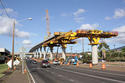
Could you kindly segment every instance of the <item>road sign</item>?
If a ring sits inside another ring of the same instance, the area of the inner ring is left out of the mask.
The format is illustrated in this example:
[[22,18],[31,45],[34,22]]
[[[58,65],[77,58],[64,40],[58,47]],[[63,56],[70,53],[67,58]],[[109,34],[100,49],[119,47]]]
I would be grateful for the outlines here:
[[12,60],[9,60],[7,63],[7,65],[10,67],[8,68],[12,68]]
[[17,65],[21,62],[19,60],[15,60],[14,63],[14,65]]
[[[12,68],[12,60],[11,60],[7,62],[8,67],[11,68]],[[14,65],[18,65],[20,62],[21,61],[15,60],[14,63]]]

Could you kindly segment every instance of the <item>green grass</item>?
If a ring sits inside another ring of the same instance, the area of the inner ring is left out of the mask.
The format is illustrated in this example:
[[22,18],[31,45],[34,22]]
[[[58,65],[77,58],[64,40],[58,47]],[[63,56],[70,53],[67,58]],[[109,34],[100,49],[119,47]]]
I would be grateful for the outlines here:
[[5,72],[8,68],[7,64],[0,64],[0,78],[5,75],[2,73]]

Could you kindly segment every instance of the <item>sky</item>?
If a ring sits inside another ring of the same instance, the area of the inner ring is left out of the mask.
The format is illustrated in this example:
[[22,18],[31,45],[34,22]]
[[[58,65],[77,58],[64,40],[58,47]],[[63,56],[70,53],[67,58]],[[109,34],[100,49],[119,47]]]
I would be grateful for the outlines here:
[[[115,38],[105,39],[105,42],[109,45],[111,49],[113,49],[115,44],[116,49],[118,47],[124,46],[125,44],[125,0],[2,0],[3,3],[9,16],[10,17],[7,16],[5,11],[1,5],[0,3],[0,48],[7,48],[10,52],[12,49],[12,30],[14,19],[16,23],[15,29],[16,27],[15,35],[16,33],[15,44],[15,51],[18,52],[21,47],[25,46],[28,50],[33,46],[43,41],[45,37],[46,35],[47,37],[46,28],[46,10],[47,8],[49,13],[50,27],[50,31],[51,33],[58,32],[66,32],[71,31],[69,30],[75,31],[78,29],[97,29],[107,31],[117,31],[119,32],[119,36]],[[81,39],[79,39],[77,44],[73,45],[68,45],[67,48],[67,52],[71,52],[71,46],[73,46],[73,52],[81,52],[82,50],[82,46]],[[84,38],[84,51],[91,51],[91,47],[87,38]],[[32,20],[27,20],[27,18],[32,18]],[[55,50],[56,52],[56,47]]]

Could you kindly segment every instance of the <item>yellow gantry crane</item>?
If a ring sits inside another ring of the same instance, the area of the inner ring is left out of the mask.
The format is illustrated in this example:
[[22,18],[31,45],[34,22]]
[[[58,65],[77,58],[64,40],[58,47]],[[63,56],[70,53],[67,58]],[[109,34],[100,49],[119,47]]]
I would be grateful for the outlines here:
[[68,32],[56,32],[54,33],[54,37],[46,42],[42,44],[44,45],[42,46],[56,46],[58,44],[62,45],[67,44],[74,44],[77,42],[73,40],[83,37],[84,37],[88,38],[90,42],[90,45],[95,45],[99,44],[100,37],[101,38],[110,38],[118,35],[118,33],[116,32],[105,32],[101,30],[78,30],[75,32],[70,31]]
[[[75,32],[70,31],[68,32],[55,32],[53,37],[51,37],[43,42],[39,44],[35,47],[34,47],[29,51],[31,52],[35,49],[36,49],[42,46],[42,47],[46,48],[44,47],[49,47],[52,51],[53,49],[53,47],[57,46],[61,46],[62,48],[63,50],[64,48],[63,52],[66,48],[66,45],[69,44],[74,44],[78,43],[74,40],[82,37],[85,37],[89,39],[90,43],[89,45],[93,46],[92,47],[92,62],[93,64],[97,64],[98,62],[97,46],[99,43],[100,38],[109,38],[113,37],[118,36],[118,32],[105,32],[101,30],[78,30]],[[62,57],[65,59],[65,56]]]
[[48,38],[51,34],[50,32],[50,28],[49,19],[48,10],[46,10],[46,27]]

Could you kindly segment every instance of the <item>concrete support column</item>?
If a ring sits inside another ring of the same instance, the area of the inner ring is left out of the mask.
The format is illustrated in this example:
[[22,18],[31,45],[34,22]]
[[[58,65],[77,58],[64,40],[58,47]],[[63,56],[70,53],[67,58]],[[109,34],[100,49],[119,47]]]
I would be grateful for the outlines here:
[[53,60],[53,47],[50,47],[50,55],[49,59],[52,60]]
[[42,58],[42,46],[40,49],[40,58]]
[[43,59],[46,59],[46,47],[44,47],[44,54]]
[[98,54],[97,49],[97,45],[92,45],[92,64],[98,64]]
[[34,51],[34,59],[36,56],[36,51]]
[[39,55],[38,54],[38,48],[36,51],[36,57],[37,59]]
[[65,61],[66,57],[66,51],[65,53],[66,48],[62,47],[62,57]]
[[34,52],[33,51],[34,56],[33,54],[33,58],[35,58],[36,53]]

